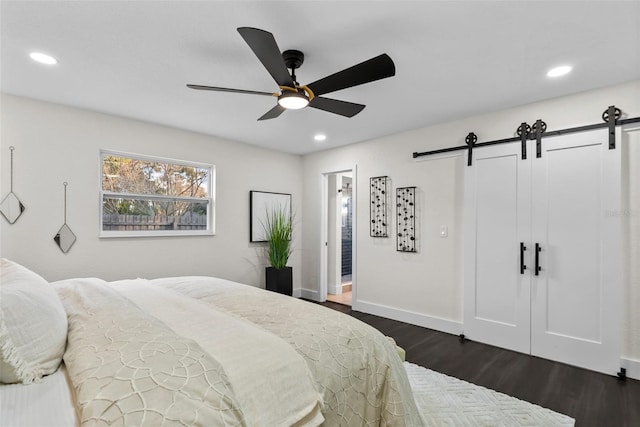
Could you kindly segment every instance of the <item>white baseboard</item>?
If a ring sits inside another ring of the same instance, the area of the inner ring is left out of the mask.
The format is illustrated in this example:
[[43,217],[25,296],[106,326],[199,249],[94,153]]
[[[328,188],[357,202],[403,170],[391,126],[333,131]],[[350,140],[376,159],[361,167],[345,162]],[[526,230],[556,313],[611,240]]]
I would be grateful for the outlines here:
[[460,335],[463,330],[463,323],[410,311],[395,308],[383,305],[358,300],[353,302],[353,310],[375,315],[415,325],[428,328],[455,335]]
[[295,291],[300,291],[300,294],[296,297],[308,299],[314,301],[320,302],[319,293],[318,291],[301,288],[302,289],[298,289],[294,290],[294,297],[295,295]]
[[626,369],[626,376],[633,379],[640,380],[640,360],[637,360],[625,358],[621,358],[621,367]]
[[292,290],[292,296],[296,298],[300,298],[302,294],[302,289],[300,288],[296,288]]

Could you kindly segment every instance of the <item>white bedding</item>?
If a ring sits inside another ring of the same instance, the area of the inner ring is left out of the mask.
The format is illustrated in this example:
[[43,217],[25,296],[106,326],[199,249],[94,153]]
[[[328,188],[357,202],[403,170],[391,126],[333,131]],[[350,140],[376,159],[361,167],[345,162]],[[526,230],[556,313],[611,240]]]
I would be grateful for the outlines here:
[[178,277],[152,280],[151,284],[168,288],[253,323],[285,341],[304,358],[323,395],[325,426],[422,426],[423,422],[416,407],[406,372],[393,344],[377,330],[352,317],[321,306],[226,280],[208,277]]
[[0,426],[5,427],[73,427],[78,425],[71,385],[68,382],[64,365],[54,373],[42,378],[41,382],[36,382],[29,384],[13,384],[0,386]]
[[[144,299],[168,313],[160,319],[131,300],[125,294],[140,302],[135,293],[146,281],[126,282],[117,287],[97,279],[77,279],[54,284],[68,314],[69,326],[67,348],[63,357],[76,393],[81,424],[95,426],[109,425],[136,426],[243,426],[247,425],[276,427],[293,425],[318,426],[322,420],[319,410],[321,397],[309,379],[305,382],[306,368],[303,361],[297,363],[304,368],[301,377],[293,359],[297,354],[277,353],[282,360],[267,357],[269,352],[249,360],[228,334],[238,333],[257,343],[272,346],[255,328],[234,318],[207,310],[195,301],[146,284]],[[286,382],[290,390],[265,396],[246,384],[251,380],[241,374],[237,366],[243,363],[255,363],[261,370],[265,382],[271,383],[288,374],[286,363],[291,365],[296,378]],[[218,332],[215,339],[208,339],[212,334],[180,334],[193,327]],[[265,409],[257,403],[265,400],[273,405],[266,414],[260,412]],[[176,309],[180,315],[172,315]]]
[[[280,426],[303,425],[319,425],[324,420],[320,412],[322,399],[314,384],[303,358],[285,342],[253,324],[202,304],[196,300],[160,286],[155,286],[144,280],[127,280],[109,284],[142,309],[171,327],[174,332],[192,339],[198,343],[223,366],[248,425]],[[273,411],[286,406],[287,411]]]
[[[76,403],[77,419],[80,425],[120,425],[284,426],[423,426],[415,404],[406,373],[393,345],[381,333],[358,320],[318,305],[229,281],[206,277],[179,277],[162,279],[107,282],[97,279],[69,279],[53,284],[65,307],[69,322],[68,344],[64,357]],[[26,411],[3,400],[1,426],[11,425],[11,413],[38,416],[44,415],[42,411]],[[62,375],[56,374],[45,380],[58,385],[58,398],[67,386]],[[62,417],[57,425],[74,426],[76,418]],[[69,401],[48,406],[53,410],[70,407]],[[33,388],[31,392],[45,399],[51,393]],[[22,417],[19,425],[30,425]],[[11,404],[11,411],[3,410]]]

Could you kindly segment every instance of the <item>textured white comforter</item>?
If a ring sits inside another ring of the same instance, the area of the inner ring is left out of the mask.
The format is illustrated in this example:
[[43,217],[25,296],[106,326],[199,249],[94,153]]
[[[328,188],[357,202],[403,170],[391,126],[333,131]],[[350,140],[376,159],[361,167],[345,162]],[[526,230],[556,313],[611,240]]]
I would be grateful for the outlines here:
[[54,283],[69,316],[69,339],[64,359],[77,395],[82,423],[88,425],[119,425],[286,426],[325,425],[332,426],[422,426],[403,366],[393,347],[381,333],[356,319],[314,304],[221,279],[201,277],[180,277],[162,279],[107,282],[96,279],[76,279]]

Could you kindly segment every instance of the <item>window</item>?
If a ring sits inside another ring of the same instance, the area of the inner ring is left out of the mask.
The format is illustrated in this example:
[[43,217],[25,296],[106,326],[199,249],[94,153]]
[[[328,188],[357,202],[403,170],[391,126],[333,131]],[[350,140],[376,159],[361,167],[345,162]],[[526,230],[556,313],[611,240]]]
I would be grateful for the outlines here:
[[214,209],[215,169],[213,165],[107,151],[102,150],[101,154],[100,225],[100,237],[167,236],[202,235],[212,235],[214,231]]

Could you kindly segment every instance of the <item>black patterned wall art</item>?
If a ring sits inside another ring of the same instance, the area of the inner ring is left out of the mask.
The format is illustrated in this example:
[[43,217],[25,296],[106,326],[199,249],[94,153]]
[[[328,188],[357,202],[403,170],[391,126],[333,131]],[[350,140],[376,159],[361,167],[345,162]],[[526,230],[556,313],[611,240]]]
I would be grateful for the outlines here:
[[370,177],[370,237],[389,237],[388,228],[387,207],[388,187],[388,176]]
[[396,189],[397,235],[397,251],[404,252],[416,252],[416,223],[415,218],[416,204],[416,187],[401,187]]

